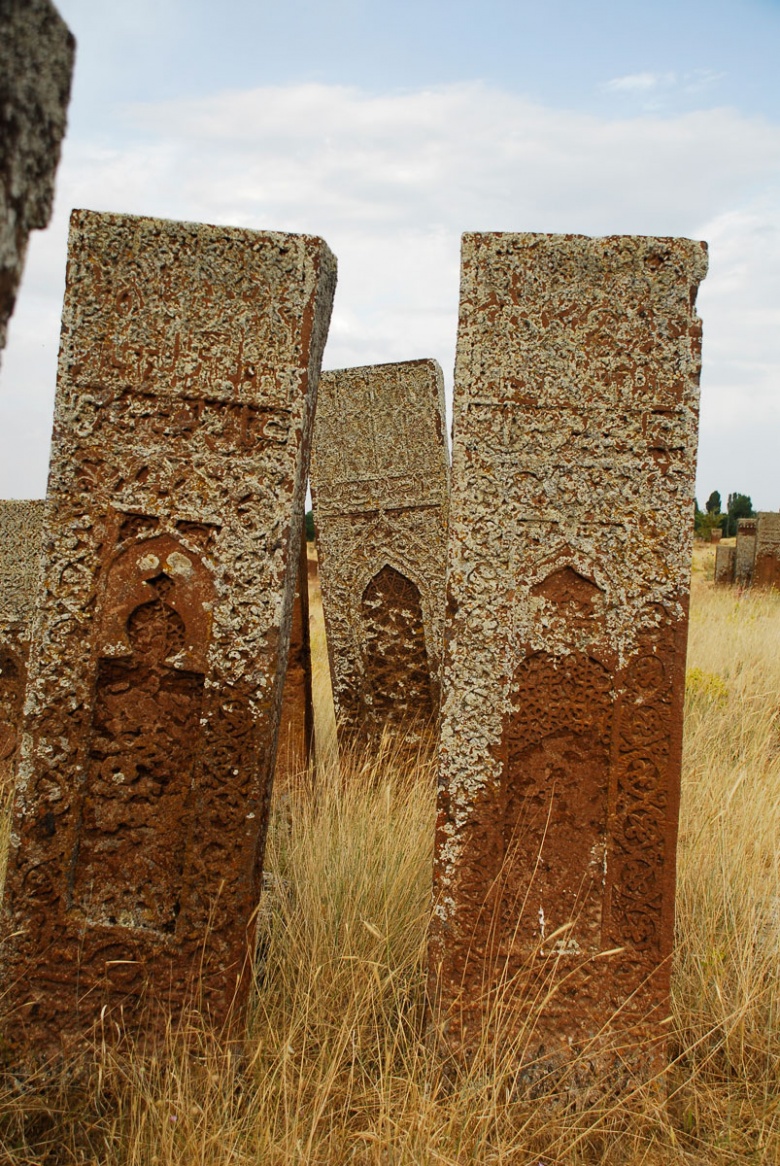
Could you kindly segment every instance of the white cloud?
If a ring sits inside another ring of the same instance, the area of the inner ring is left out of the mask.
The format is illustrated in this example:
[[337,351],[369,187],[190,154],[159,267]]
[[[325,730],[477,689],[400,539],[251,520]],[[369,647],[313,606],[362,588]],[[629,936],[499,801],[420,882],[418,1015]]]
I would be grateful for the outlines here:
[[676,75],[672,73],[641,72],[614,78],[604,84],[604,88],[609,91],[637,93],[646,93],[656,89],[660,86],[670,86],[676,83]]
[[304,85],[224,94],[214,99],[131,107],[121,128],[124,138],[111,148],[77,140],[68,142],[60,175],[55,225],[34,242],[0,383],[0,493],[43,492],[46,432],[53,391],[58,316],[63,282],[67,210],[77,206],[317,233],[325,236],[339,258],[339,290],[325,362],[331,366],[434,354],[451,375],[457,320],[459,234],[466,229],[570,231],[588,233],[687,234],[711,239],[711,272],[700,297],[706,329],[701,488],[745,489],[765,506],[780,506],[780,480],[752,451],[777,447],[780,429],[776,396],[780,389],[780,126],[722,108],[669,117],[602,118],[538,106],[507,93],[472,84],[375,97],[342,87]]

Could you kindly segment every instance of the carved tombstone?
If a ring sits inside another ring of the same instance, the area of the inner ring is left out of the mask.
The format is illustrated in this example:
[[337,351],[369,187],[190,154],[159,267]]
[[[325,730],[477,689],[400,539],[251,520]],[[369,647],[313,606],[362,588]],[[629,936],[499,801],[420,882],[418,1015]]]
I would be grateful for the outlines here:
[[571,1082],[615,1069],[621,1057],[644,1057],[649,1068],[662,1061],[673,929],[675,868],[701,333],[693,302],[707,266],[705,245],[682,239],[493,233],[464,235],[455,394],[446,640],[430,974],[442,1039],[456,1055],[469,1056],[486,1024],[506,1037],[522,1034],[518,1054],[531,1077],[568,1063]]
[[780,589],[780,512],[759,512],[756,519],[756,536],[753,580],[754,586]]
[[325,372],[320,383],[312,466],[312,484],[323,607],[340,740],[378,739],[384,729],[395,729],[412,744],[434,725],[438,715],[445,576],[448,497],[448,460],[445,435],[443,383],[440,367],[431,359]]
[[5,791],[12,776],[20,735],[21,718],[25,691],[31,620],[38,580],[44,501],[2,500],[0,504],[0,790]]
[[711,543],[716,544],[720,542],[722,538],[723,533],[722,529],[718,528],[713,528],[710,533],[710,539]]
[[0,7],[0,354],[5,345],[7,322],[12,313],[26,254],[29,231],[48,226],[53,201],[55,176],[65,127],[75,49],[74,39],[50,0],[2,0]]
[[77,211],[72,215],[41,583],[33,630],[26,707],[5,899],[4,981],[13,1015],[5,1030],[40,1057],[69,1052],[94,1022],[155,1025],[195,1002],[218,1025],[240,1012],[247,988],[280,703],[298,561],[313,406],[335,281],[335,260],[317,238]]
[[738,520],[735,551],[735,582],[742,587],[749,587],[752,582],[756,549],[756,536],[757,524],[755,518],[743,518]]
[[294,602],[291,624],[290,642],[281,709],[274,781],[274,789],[284,788],[292,780],[307,772],[311,762],[314,740],[314,722],[309,624],[308,581],[308,563],[305,534],[302,533]]
[[716,547],[714,578],[716,585],[732,585],[735,581],[736,551],[734,545],[721,545]]

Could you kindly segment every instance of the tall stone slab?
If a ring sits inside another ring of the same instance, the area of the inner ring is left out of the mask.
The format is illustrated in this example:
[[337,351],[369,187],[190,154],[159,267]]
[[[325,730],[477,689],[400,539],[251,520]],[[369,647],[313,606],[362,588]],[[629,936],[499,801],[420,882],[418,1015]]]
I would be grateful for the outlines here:
[[305,533],[301,532],[299,562],[291,623],[290,644],[283,692],[274,781],[275,789],[283,788],[309,770],[313,757],[314,735],[314,720],[309,622],[308,579],[308,562]]
[[44,503],[40,500],[1,500],[0,505],[0,791],[4,794],[11,780],[20,738],[21,721],[26,681],[31,623],[38,581]]
[[757,523],[755,518],[738,519],[735,549],[735,582],[742,587],[749,587],[752,582],[756,550],[756,541]]
[[716,585],[732,585],[735,581],[736,559],[736,548],[732,545],[718,545],[716,549],[715,561],[714,578]]
[[413,743],[438,720],[449,485],[442,373],[435,360],[418,360],[325,372],[320,381],[312,465],[312,488],[322,595],[335,706],[340,740],[377,739],[385,729],[397,730]]
[[522,1035],[517,1051],[530,1077],[568,1066],[562,1088],[615,1077],[622,1060],[639,1060],[648,1071],[662,1062],[672,938],[701,333],[693,303],[707,265],[705,245],[683,239],[490,233],[464,235],[455,393],[446,639],[430,973],[442,1040],[457,1055],[469,1057],[483,1031]]
[[51,215],[55,177],[66,120],[75,50],[75,40],[50,0],[1,0],[0,5],[0,354],[5,345],[7,322],[12,313],[26,254],[29,231],[46,227]]
[[780,588],[780,512],[758,512],[756,520],[756,536],[753,581],[754,585],[763,588]]
[[77,211],[72,215],[40,592],[33,628],[26,707],[4,906],[3,977],[12,1014],[4,1032],[43,1057],[69,1051],[100,1017],[105,1030],[143,1023],[146,1033],[194,1003],[217,1025],[240,1013],[247,986],[303,514],[313,406],[335,282],[335,261],[321,239]]

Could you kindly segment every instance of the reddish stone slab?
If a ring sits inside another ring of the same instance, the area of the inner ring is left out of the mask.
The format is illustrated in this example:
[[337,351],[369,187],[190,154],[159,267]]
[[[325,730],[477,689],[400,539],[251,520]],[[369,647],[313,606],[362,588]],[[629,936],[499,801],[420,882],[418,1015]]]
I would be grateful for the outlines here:
[[759,512],[756,519],[755,552],[753,575],[753,585],[764,588],[780,588],[780,512]]
[[414,748],[438,720],[448,497],[448,459],[445,434],[443,383],[440,367],[431,359],[323,372],[318,402],[312,465],[312,487],[321,586],[333,690],[340,741],[377,740],[386,729],[401,734]]
[[5,788],[12,779],[20,739],[21,721],[26,681],[31,622],[37,589],[44,504],[42,500],[1,500],[0,505],[0,786]]
[[515,1035],[527,1078],[566,1068],[563,1089],[619,1079],[621,1063],[648,1072],[663,1065],[674,914],[675,869],[701,336],[693,303],[707,264],[705,244],[668,238],[554,236],[498,233],[464,235],[455,393],[445,658],[430,973],[440,1039],[455,1055],[470,1058],[484,1033],[503,1042]]
[[335,282],[335,261],[321,239],[76,211],[71,226],[41,582],[32,635],[27,702],[4,903],[7,1034],[27,1057],[68,1053],[100,1017],[152,1033],[188,1004],[197,1004],[216,1026],[241,1015],[248,979],[302,523],[313,406]]
[[291,625],[290,643],[282,701],[274,781],[274,789],[284,788],[291,782],[307,774],[313,760],[314,738],[314,722],[309,621],[308,582],[309,575],[306,538],[302,532],[300,555]]
[[24,263],[30,230],[46,228],[50,218],[54,192],[54,183],[66,121],[76,42],[50,0],[4,0],[0,8],[0,353],[5,345],[7,321],[12,313]]
[[738,585],[746,587],[751,585],[753,576],[756,548],[757,519],[753,518],[738,519],[735,552],[735,581]]

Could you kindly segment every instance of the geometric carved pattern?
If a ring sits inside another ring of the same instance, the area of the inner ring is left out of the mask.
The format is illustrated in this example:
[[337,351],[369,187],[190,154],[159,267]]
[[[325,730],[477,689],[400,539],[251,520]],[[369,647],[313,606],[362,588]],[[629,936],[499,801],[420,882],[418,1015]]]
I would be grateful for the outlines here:
[[195,1001],[217,1026],[241,1017],[248,987],[284,667],[290,631],[315,393],[335,282],[335,263],[325,244],[317,238],[78,211],[72,216],[54,430],[38,595],[4,904],[7,1003],[14,1013],[4,1036],[18,1042],[22,1059],[55,1057],[75,1051],[100,1017],[154,1037]]
[[521,1032],[533,1013],[535,1029],[520,1055],[530,1076],[560,1068],[588,1049],[567,1087],[601,1085],[627,1056],[636,1070],[653,1072],[663,1066],[674,916],[675,855],[682,742],[682,715],[701,330],[694,308],[696,288],[706,272],[705,248],[688,240],[497,234],[464,235],[454,414],[446,637],[430,973],[444,1043],[452,1053],[469,1058],[505,977],[514,976],[512,997],[501,1013],[510,1033]]
[[321,586],[339,738],[380,737],[384,729],[398,729],[415,750],[422,732],[438,719],[446,557],[446,536],[449,489],[442,372],[435,360],[420,360],[326,372],[320,379],[312,463],[312,486]]

